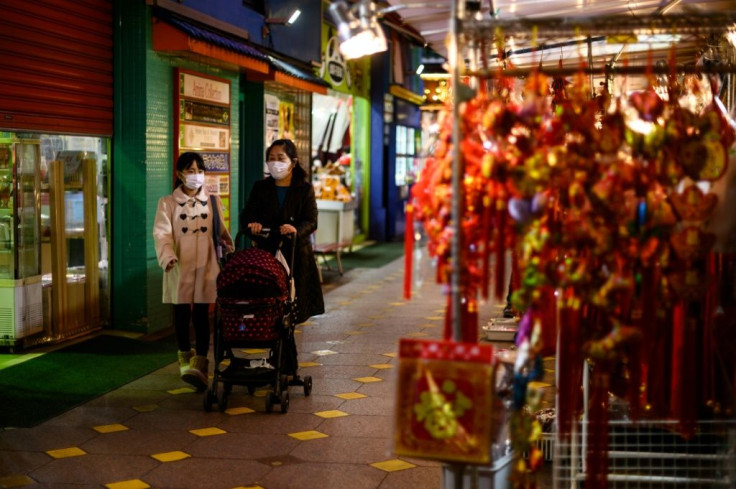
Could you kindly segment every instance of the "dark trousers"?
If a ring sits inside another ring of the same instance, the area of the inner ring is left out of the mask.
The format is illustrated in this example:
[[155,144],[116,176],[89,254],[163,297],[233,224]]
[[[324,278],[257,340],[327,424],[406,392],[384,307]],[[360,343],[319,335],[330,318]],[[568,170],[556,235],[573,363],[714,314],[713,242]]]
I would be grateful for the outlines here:
[[206,303],[191,304],[174,304],[173,308],[174,312],[174,320],[175,330],[179,351],[189,351],[191,347],[190,332],[190,321],[193,326],[195,334],[195,346],[196,354],[202,356],[207,356],[209,350],[210,340],[210,335],[209,312],[210,304]]

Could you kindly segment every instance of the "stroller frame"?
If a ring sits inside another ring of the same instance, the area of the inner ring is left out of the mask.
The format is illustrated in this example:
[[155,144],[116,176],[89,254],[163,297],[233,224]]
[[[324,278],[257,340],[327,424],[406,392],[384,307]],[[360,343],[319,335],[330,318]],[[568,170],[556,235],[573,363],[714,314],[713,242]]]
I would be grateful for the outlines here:
[[[293,371],[286,372],[284,351],[288,347],[294,347],[293,355],[295,363],[297,354],[294,339],[294,330],[293,317],[295,312],[296,298],[292,298],[289,291],[283,309],[283,313],[274,327],[278,332],[276,339],[258,340],[249,339],[237,340],[225,340],[223,333],[224,328],[222,323],[221,310],[224,305],[224,299],[218,298],[215,305],[214,328],[214,355],[215,365],[213,378],[210,386],[205,392],[203,403],[205,411],[209,412],[216,403],[221,413],[226,410],[233,386],[245,386],[252,395],[258,387],[271,386],[265,397],[265,411],[271,413],[275,404],[279,404],[281,413],[288,412],[290,400],[288,386],[303,386],[304,396],[310,396],[312,388],[312,376],[300,377],[297,372],[298,362],[294,366]],[[272,368],[263,366],[252,367],[250,359],[236,356],[233,352],[233,348],[265,348],[271,351],[270,363]],[[290,251],[289,268],[287,283],[290,288],[292,284],[294,257],[297,237],[293,237]],[[252,301],[244,300],[234,302],[236,307],[243,307],[244,312],[248,313]],[[258,238],[267,238],[270,229],[263,229],[261,234],[253,236],[256,243]],[[242,236],[240,231],[235,239],[236,245]],[[221,368],[224,359],[229,361],[225,367]]]

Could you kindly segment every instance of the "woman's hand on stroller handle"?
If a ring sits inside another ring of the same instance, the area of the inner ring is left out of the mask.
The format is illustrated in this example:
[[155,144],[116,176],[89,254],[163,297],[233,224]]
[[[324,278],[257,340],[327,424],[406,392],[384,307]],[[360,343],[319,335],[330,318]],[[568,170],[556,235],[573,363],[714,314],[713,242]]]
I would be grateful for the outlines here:
[[293,225],[289,224],[284,224],[280,226],[280,233],[283,235],[295,235],[297,232],[296,228]]

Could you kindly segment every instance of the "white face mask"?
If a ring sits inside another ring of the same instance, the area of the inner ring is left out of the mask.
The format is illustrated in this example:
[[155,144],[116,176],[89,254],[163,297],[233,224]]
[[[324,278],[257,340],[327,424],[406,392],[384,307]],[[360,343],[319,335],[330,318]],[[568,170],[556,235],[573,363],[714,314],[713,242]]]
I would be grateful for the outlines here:
[[276,180],[281,180],[285,178],[289,175],[291,163],[287,162],[277,161],[268,161],[267,164],[270,175]]
[[184,184],[188,189],[193,190],[197,190],[203,185],[204,181],[204,173],[197,173],[195,174],[186,174]]

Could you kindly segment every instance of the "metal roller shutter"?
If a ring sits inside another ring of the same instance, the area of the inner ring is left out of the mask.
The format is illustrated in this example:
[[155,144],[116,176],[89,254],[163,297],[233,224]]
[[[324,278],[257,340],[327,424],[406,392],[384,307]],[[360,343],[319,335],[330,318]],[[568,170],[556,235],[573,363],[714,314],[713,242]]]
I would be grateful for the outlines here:
[[0,0],[0,128],[7,130],[20,130],[109,136],[113,133],[113,5],[111,0],[36,0],[32,2],[20,2],[16,0]]

